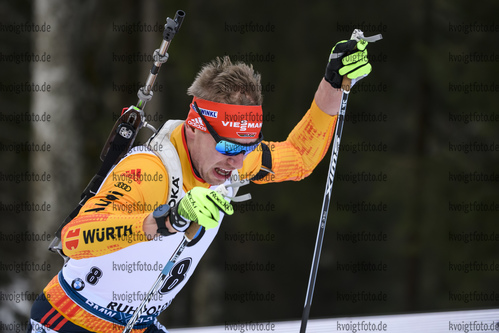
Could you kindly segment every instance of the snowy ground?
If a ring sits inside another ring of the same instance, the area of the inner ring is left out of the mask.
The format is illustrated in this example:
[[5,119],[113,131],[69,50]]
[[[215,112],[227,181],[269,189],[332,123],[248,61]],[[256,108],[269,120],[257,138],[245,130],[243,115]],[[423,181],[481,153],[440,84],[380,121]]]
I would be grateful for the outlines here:
[[[380,316],[322,319],[309,320],[307,327],[307,333],[328,332],[393,332],[414,333],[471,332],[499,332],[499,309],[488,309],[490,310],[444,312]],[[175,329],[168,330],[172,333],[199,333],[232,332],[244,333],[249,332],[299,332],[301,321],[276,322],[229,322],[221,326]]]

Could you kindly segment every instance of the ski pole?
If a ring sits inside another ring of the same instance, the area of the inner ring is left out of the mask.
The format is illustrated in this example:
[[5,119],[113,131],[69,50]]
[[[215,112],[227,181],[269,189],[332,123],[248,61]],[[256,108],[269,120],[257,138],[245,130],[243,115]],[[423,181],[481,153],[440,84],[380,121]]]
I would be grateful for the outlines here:
[[[122,333],[128,333],[132,331],[133,327],[139,318],[145,310],[145,308],[153,296],[157,293],[159,289],[168,277],[169,272],[173,267],[177,259],[181,254],[190,241],[194,238],[196,234],[200,227],[199,223],[191,222],[191,224],[187,230],[185,231],[183,239],[161,272],[153,285],[147,294],[145,298],[141,303],[128,322]],[[175,209],[177,206],[171,209]]]
[[[341,103],[334,134],[331,157],[321,212],[311,268],[308,284],[307,291],[300,329],[300,333],[305,333],[310,311],[315,285],[325,231],[332,189],[336,168],[342,132],[345,116],[346,108],[351,86],[351,80],[345,75],[343,78],[341,87],[342,91]],[[378,35],[366,38],[361,30],[355,29],[351,37],[352,40],[365,40],[369,42],[373,42],[381,38],[381,35]],[[339,54],[341,57],[343,54]]]
[[[158,291],[168,277],[168,275],[175,264],[176,261],[190,241],[194,238],[200,227],[199,223],[191,222],[191,224],[184,233],[184,237],[163,269],[144,299],[128,322],[122,333],[130,333],[138,319],[144,312],[147,305],[152,298]],[[234,192],[240,187],[249,184],[249,180],[245,180],[232,183],[228,185],[220,185],[215,190],[225,197],[233,201],[238,202],[251,199],[251,195],[249,193],[238,196],[228,196],[229,193],[227,188],[231,187],[234,188]],[[178,209],[178,205],[177,205],[171,209]]]

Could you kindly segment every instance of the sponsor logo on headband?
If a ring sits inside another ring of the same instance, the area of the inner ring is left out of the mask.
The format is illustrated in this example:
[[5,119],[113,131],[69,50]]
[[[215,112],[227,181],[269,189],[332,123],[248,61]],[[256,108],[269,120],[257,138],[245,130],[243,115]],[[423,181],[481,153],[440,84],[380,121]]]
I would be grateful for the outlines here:
[[202,121],[201,117],[195,117],[197,118],[190,119],[186,122],[190,125],[196,128],[197,128],[202,131],[207,132],[207,129],[204,125]]
[[245,131],[248,129],[257,129],[262,127],[262,123],[252,122],[248,122],[245,120],[243,120],[239,122],[226,121],[222,121],[222,125],[226,127],[237,128],[241,131]]
[[[260,105],[256,106],[229,104],[220,103],[209,101],[194,97],[192,101],[198,103],[199,115],[191,103],[190,110],[186,122],[187,124],[204,132],[208,133],[205,121],[206,120],[221,137],[228,138],[257,138],[262,127],[262,110]],[[207,119],[202,120],[205,116]],[[201,119],[200,115],[204,116]]]
[[218,112],[216,111],[209,110],[200,108],[201,113],[205,116],[213,118],[218,118]]

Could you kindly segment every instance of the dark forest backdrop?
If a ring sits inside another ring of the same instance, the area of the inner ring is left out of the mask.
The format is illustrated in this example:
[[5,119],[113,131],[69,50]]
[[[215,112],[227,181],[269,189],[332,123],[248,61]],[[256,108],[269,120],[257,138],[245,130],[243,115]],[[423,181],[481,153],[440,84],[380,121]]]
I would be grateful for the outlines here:
[[[265,115],[273,119],[263,125],[266,139],[283,140],[309,107],[334,42],[348,38],[354,28],[362,28],[366,36],[382,33],[384,40],[368,46],[373,72],[356,86],[350,96],[322,257],[311,314],[311,318],[467,309],[495,308],[499,303],[499,272],[498,187],[499,113],[497,106],[499,51],[497,44],[499,3],[495,1],[389,1],[385,2],[309,1],[97,1],[0,1],[0,217],[0,322],[25,324],[33,298],[60,269],[63,260],[45,250],[55,229],[78,201],[81,192],[98,167],[100,151],[121,108],[136,103],[136,90],[144,83],[151,65],[150,54],[160,45],[165,18],[181,8],[188,14],[169,51],[170,59],[162,68],[146,112],[155,126],[169,118],[184,119],[190,99],[185,92],[202,64],[224,54],[251,63],[262,75]],[[228,219],[190,282],[162,317],[166,327],[209,325],[238,321],[275,321],[301,318],[330,155],[329,153],[311,176],[300,182],[250,187],[254,202],[236,207],[237,213]],[[250,292],[265,299],[241,301]],[[376,300],[355,299],[368,293]],[[256,232],[265,239],[255,241]]]

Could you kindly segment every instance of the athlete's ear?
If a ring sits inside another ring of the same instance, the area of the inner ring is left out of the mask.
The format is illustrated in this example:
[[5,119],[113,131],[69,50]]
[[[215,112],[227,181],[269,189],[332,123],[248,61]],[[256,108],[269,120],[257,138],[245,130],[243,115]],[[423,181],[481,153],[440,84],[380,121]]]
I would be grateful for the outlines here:
[[186,123],[184,123],[185,132],[185,136],[188,144],[196,137],[197,132],[201,132],[198,129]]

